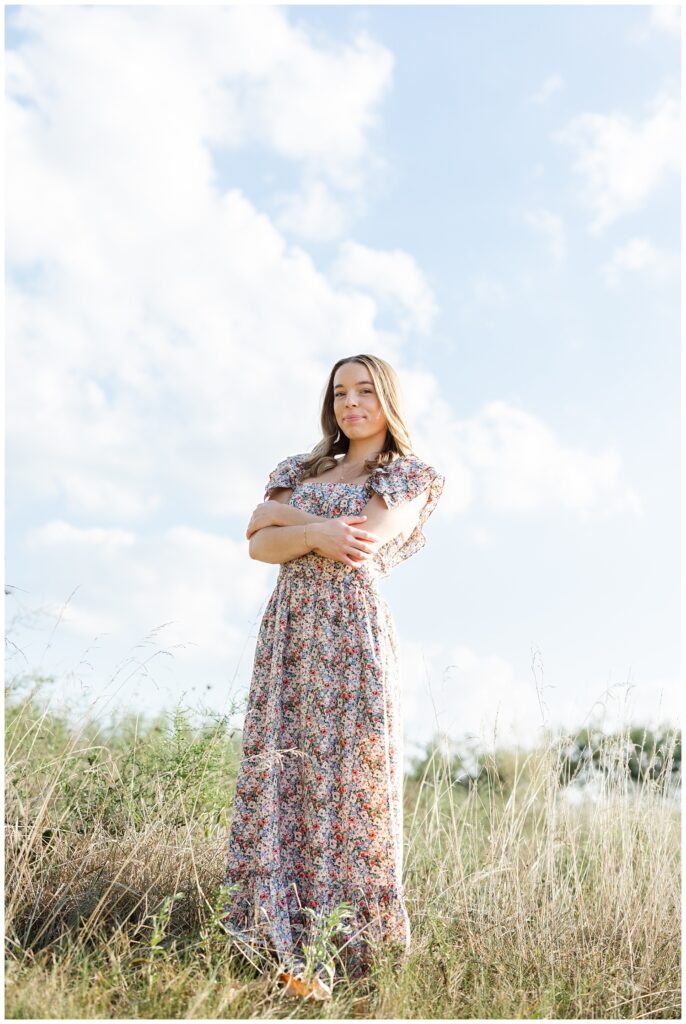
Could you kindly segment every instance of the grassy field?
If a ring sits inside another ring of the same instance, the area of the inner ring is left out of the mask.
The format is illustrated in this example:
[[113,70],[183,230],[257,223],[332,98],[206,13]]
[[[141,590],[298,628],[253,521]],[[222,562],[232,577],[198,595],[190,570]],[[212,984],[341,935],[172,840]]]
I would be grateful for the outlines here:
[[6,1018],[65,1018],[680,1018],[680,808],[663,785],[673,766],[673,750],[662,750],[663,770],[632,778],[627,735],[610,738],[596,752],[600,781],[596,800],[569,801],[562,770],[565,741],[552,738],[534,752],[503,751],[483,762],[478,779],[459,783],[446,757],[433,749],[405,786],[405,886],[413,940],[411,956],[399,967],[379,949],[371,976],[355,983],[340,980],[329,1002],[295,1000],[270,976],[261,975],[229,947],[218,920],[228,827],[240,745],[225,716],[191,726],[183,710],[142,728],[134,716],[107,727],[90,723],[79,728],[26,691],[21,694],[6,693]]

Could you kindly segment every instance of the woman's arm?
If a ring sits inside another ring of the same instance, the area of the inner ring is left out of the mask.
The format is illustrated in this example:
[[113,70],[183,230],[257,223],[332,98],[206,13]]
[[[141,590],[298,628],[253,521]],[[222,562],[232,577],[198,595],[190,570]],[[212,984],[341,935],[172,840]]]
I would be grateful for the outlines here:
[[334,517],[306,525],[284,526],[269,526],[256,532],[249,541],[249,553],[252,558],[271,563],[282,563],[312,552],[355,568],[374,555],[379,545],[378,536],[366,530],[365,516],[361,514]]
[[313,527],[304,525],[268,526],[256,531],[249,540],[249,553],[251,558],[273,564],[284,563],[307,554],[314,549],[315,539]]
[[[273,564],[284,563],[307,554],[312,551],[356,567],[374,555],[380,546],[399,535],[406,539],[417,524],[420,512],[427,500],[426,491],[390,509],[376,492],[370,498],[361,514],[366,520],[362,523],[348,523],[349,516],[331,518],[314,516],[286,505],[291,489],[279,489],[272,503],[276,506],[283,502],[283,525],[269,525],[255,527],[249,539],[249,553],[251,558]],[[299,512],[304,520],[300,523],[287,522],[290,512]],[[277,508],[276,519],[282,518]]]
[[[373,493],[363,509],[366,520],[365,527],[378,536],[382,544],[401,534],[406,539],[417,524],[419,514],[427,500],[427,492],[423,491],[414,498],[406,501],[390,510],[379,494]],[[246,538],[250,539],[254,533],[271,526],[286,527],[328,522],[330,517],[319,516],[287,504],[292,491],[290,488],[279,488],[272,491],[273,497],[257,506],[252,515],[246,531]],[[308,530],[308,538],[312,532]]]
[[401,534],[405,541],[417,524],[421,510],[427,502],[428,494],[426,490],[406,501],[389,509],[381,496],[374,492],[364,507],[363,512],[367,518],[364,527],[379,537],[381,546]]
[[[279,498],[267,500],[261,503],[254,509],[246,530],[246,539],[250,539],[254,533],[267,527],[274,526],[306,525],[312,523],[325,521],[325,518],[287,504],[287,496],[285,500]],[[287,489],[284,494],[290,495],[291,491]]]
[[[378,536],[366,531],[366,514],[337,517],[320,517],[294,509],[286,504],[292,490],[284,488],[276,490],[276,497],[270,502],[265,502],[256,509],[248,529],[250,557],[270,563],[284,563],[307,554],[311,551],[354,568],[373,556],[378,546]],[[254,518],[270,524],[273,519],[277,521],[275,525],[254,525]],[[299,522],[293,523],[291,513],[298,513]],[[268,505],[274,506],[270,513],[267,509]]]
[[271,497],[257,506],[252,515],[246,533],[249,540],[249,553],[251,558],[273,564],[280,564],[305,555],[314,549],[315,535],[313,529],[305,530],[306,525],[325,521],[325,517],[319,517],[289,505],[288,501],[292,493],[292,488],[276,488],[271,491]]

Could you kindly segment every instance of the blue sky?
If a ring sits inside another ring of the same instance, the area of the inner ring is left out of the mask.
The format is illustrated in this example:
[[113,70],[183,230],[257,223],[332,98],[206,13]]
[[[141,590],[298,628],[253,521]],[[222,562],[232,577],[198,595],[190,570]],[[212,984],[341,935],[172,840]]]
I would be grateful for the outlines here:
[[578,726],[605,707],[601,722],[677,720],[679,683],[679,424],[680,20],[677,6],[88,7],[6,7],[7,583],[16,588],[5,606],[18,652],[7,669],[53,671],[56,700],[82,701],[95,712],[169,707],[179,698],[221,710],[248,690],[257,625],[278,568],[249,560],[243,531],[271,468],[286,455],[308,450],[316,441],[320,394],[331,364],[341,356],[369,350],[390,360],[401,375],[417,454],[446,474],[445,495],[426,528],[427,546],[382,584],[401,636],[407,756],[439,726],[454,736],[492,736],[532,743],[544,720]]

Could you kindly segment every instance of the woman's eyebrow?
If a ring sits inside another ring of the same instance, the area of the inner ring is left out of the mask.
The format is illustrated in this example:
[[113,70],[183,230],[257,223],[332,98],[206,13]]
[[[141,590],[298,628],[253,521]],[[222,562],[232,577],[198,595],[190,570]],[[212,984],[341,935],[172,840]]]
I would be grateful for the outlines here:
[[[374,383],[368,380],[357,381],[357,385],[366,384],[371,384]],[[334,385],[334,390],[345,387],[342,385]]]

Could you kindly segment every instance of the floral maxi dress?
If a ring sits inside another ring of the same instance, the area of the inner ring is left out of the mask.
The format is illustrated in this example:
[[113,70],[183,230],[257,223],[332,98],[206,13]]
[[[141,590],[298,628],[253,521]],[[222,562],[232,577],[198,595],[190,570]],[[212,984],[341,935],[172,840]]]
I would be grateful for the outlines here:
[[304,951],[329,913],[343,902],[352,910],[334,941],[341,961],[353,977],[365,970],[372,941],[392,942],[405,954],[410,948],[410,925],[402,890],[403,834],[403,782],[401,704],[397,634],[391,614],[376,582],[426,544],[422,529],[442,493],[445,477],[413,455],[400,456],[387,466],[375,469],[364,484],[300,480],[304,454],[283,459],[269,476],[264,499],[277,487],[293,488],[288,504],[326,518],[360,513],[375,490],[390,508],[425,491],[428,499],[409,538],[393,537],[362,565],[354,568],[312,552],[281,564],[259,628],[243,733],[224,880],[228,888],[221,923],[244,952],[276,955],[282,969],[298,972],[305,964]]

